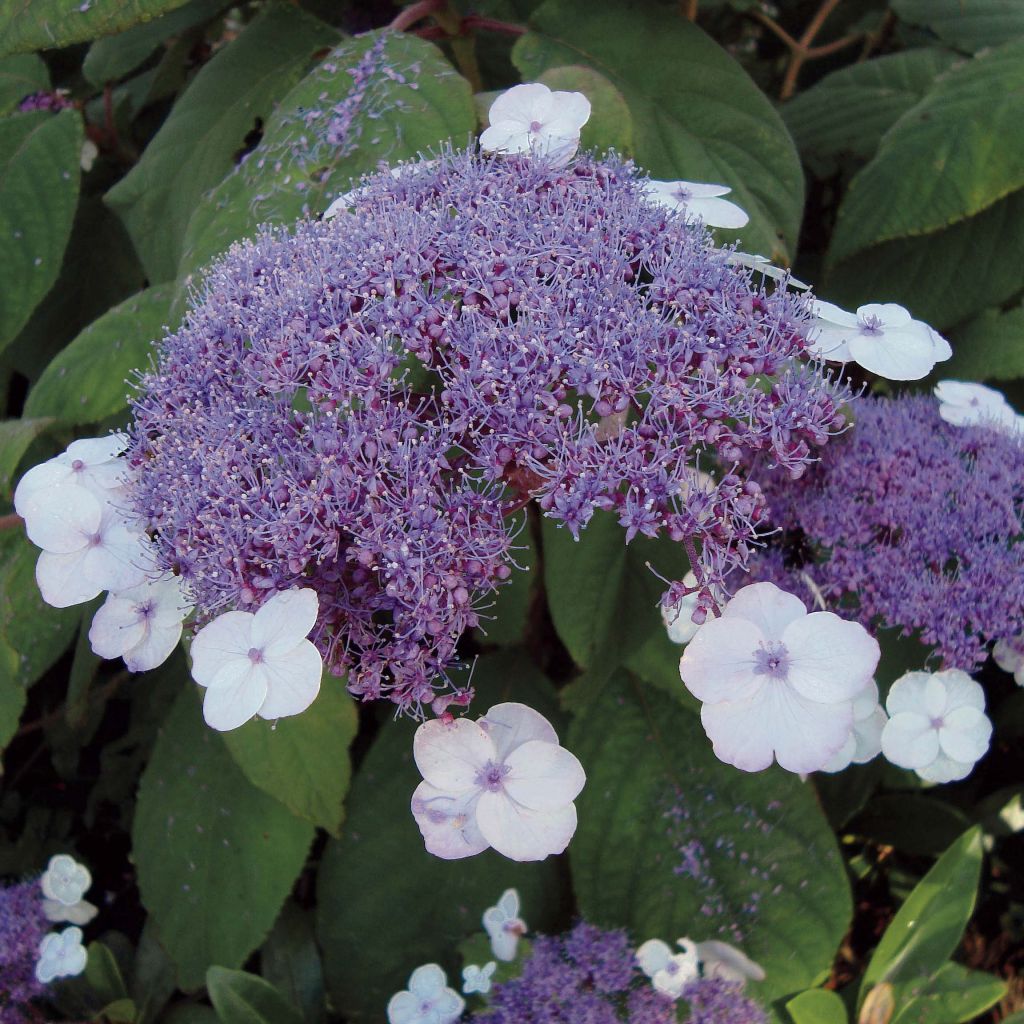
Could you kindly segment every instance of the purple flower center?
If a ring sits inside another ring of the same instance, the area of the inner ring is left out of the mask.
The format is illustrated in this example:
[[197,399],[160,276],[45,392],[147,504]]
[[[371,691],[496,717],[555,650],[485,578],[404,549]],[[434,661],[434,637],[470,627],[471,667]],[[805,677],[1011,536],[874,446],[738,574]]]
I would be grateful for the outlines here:
[[74,472],[80,472],[86,467],[83,461],[79,459],[75,459],[72,463],[71,467]]
[[150,619],[155,613],[155,603],[152,599],[148,599],[136,606],[136,610],[139,617],[146,620]]
[[776,641],[769,641],[761,644],[754,654],[755,667],[753,673],[769,675],[774,678],[785,679],[787,675],[790,662],[788,651],[783,643]]
[[494,793],[501,790],[504,777],[508,774],[510,769],[505,764],[488,761],[476,776],[476,785]]
[[248,654],[249,660],[255,665],[260,664],[264,662],[264,653],[262,649],[254,647],[249,649]]
[[539,133],[542,129],[542,123],[537,120],[532,120],[529,126],[529,131],[531,134],[535,134]]
[[881,320],[876,316],[873,315],[861,318],[859,332],[862,335],[875,336],[880,336],[884,335],[884,326]]
[[930,724],[933,729],[938,730],[942,729],[945,725],[944,716],[934,716],[930,718]]

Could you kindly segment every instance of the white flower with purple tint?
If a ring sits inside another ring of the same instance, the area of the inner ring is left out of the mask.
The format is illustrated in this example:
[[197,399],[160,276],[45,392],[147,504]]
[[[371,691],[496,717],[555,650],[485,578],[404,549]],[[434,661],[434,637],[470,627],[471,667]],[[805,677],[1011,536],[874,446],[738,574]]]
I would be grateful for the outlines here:
[[1024,637],[1019,636],[1011,640],[1000,639],[993,647],[992,656],[998,666],[1004,671],[1013,675],[1015,682],[1019,685],[1024,686]]
[[265,720],[297,715],[308,708],[319,692],[322,670],[322,657],[307,637],[315,625],[319,607],[316,592],[310,589],[293,589],[273,594],[255,614],[236,611],[224,613],[202,628],[194,639],[191,649],[193,678],[206,689],[203,711],[207,725],[222,731],[237,728],[257,714]]
[[514,961],[519,940],[527,931],[527,924],[520,916],[520,900],[517,890],[509,888],[503,893],[495,906],[487,908],[482,917],[482,924],[489,937],[493,954],[499,960],[507,962]]
[[687,219],[698,219],[711,227],[738,229],[743,227],[750,221],[747,213],[735,203],[721,198],[733,190],[728,186],[682,181],[665,181],[651,180],[645,184],[644,192],[654,202],[671,210],[682,212]]
[[490,992],[492,982],[491,978],[497,967],[497,962],[490,961],[482,967],[474,964],[467,965],[462,971],[463,979],[462,992],[467,995],[474,993],[486,994]]
[[831,773],[842,771],[851,764],[864,764],[871,760],[881,752],[881,734],[888,720],[888,716],[879,701],[879,691],[876,683],[872,679],[868,685],[853,702],[853,730],[843,747],[823,766],[822,770]]
[[641,945],[636,952],[636,960],[641,969],[651,980],[656,990],[674,999],[678,999],[688,984],[699,976],[698,958],[696,946],[687,939],[680,939],[677,944],[681,947],[680,953],[674,953],[668,944],[658,939],[651,939]]
[[949,669],[933,673],[916,671],[907,673],[894,682],[886,700],[886,708],[891,718],[883,730],[881,740],[883,754],[892,764],[916,771],[920,777],[930,782],[943,783],[965,778],[987,750],[992,732],[992,725],[985,713],[985,697],[983,688],[963,670]]
[[57,901],[67,906],[72,905],[80,901],[92,883],[90,871],[67,854],[59,854],[51,857],[46,870],[39,881],[45,898]]
[[956,426],[985,426],[1014,429],[1020,419],[1001,392],[977,383],[945,380],[938,382],[933,391],[939,402],[939,414],[942,419]]
[[75,976],[82,973],[85,968],[87,960],[86,950],[82,944],[82,933],[79,927],[69,927],[58,933],[51,933],[45,936],[40,945],[39,957],[35,969],[35,977],[39,982],[46,984],[58,978]]
[[683,683],[703,704],[700,717],[718,758],[745,771],[759,771],[776,760],[784,769],[799,773],[819,770],[844,746],[853,729],[853,700],[862,693],[873,674],[880,655],[878,644],[860,624],[844,620],[830,612],[808,613],[801,600],[768,582],[744,586],[725,606],[720,617],[706,621],[688,645],[679,664]]
[[585,772],[575,756],[559,745],[556,731],[542,715],[521,703],[504,703],[492,707],[478,723],[465,718],[452,721],[434,720],[421,724],[414,738],[414,758],[424,779],[412,797],[412,810],[429,852],[446,860],[475,855],[490,847],[516,861],[538,860],[564,851],[576,829],[577,819],[574,801],[585,783]]
[[488,115],[489,127],[481,134],[480,143],[483,151],[502,154],[529,153],[548,158],[557,166],[564,166],[578,150],[581,129],[590,118],[591,105],[584,95],[578,92],[553,91],[541,83],[529,83],[515,86],[500,95],[491,106]]
[[696,954],[700,965],[702,977],[717,978],[744,986],[748,980],[763,981],[766,976],[764,969],[736,947],[719,940],[708,940],[696,943]]
[[447,986],[447,976],[439,965],[431,963],[416,968],[410,977],[408,990],[401,991],[392,996],[387,1007],[388,1024],[453,1024],[460,1017],[466,1003],[456,991]]
[[136,587],[110,595],[95,615],[88,635],[92,649],[100,657],[110,659],[122,657],[129,671],[140,672],[155,668],[169,657],[180,641],[184,619],[192,607],[184,593],[181,579],[175,575],[157,580],[145,581]]
[[814,311],[819,318],[808,341],[808,350],[822,359],[835,362],[855,362],[869,371],[889,380],[916,380],[928,375],[936,363],[950,358],[953,352],[947,341],[927,324],[913,319],[905,308],[895,303],[869,304],[858,307],[856,313],[850,313],[831,303],[815,300]]

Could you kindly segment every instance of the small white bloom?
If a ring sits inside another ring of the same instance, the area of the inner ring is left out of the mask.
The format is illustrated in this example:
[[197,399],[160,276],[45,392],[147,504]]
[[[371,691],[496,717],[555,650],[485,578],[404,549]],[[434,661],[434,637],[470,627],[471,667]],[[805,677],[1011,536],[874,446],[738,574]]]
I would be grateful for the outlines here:
[[[682,645],[688,643],[700,628],[700,624],[694,622],[692,617],[697,608],[699,591],[695,590],[674,603],[661,606],[661,613],[670,641]],[[682,582],[688,587],[696,587],[698,582],[695,574],[691,570],[684,577]],[[718,592],[712,591],[720,604],[724,600]]]
[[982,425],[1000,428],[1016,429],[1018,418],[1016,412],[999,391],[979,384],[952,380],[939,381],[933,391],[940,403],[939,414],[944,421],[957,426],[969,426]]
[[745,586],[725,605],[721,616],[703,624],[686,648],[680,662],[681,679],[692,694],[704,702],[700,717],[718,758],[745,771],[759,771],[777,760],[781,767],[797,773],[819,770],[844,746],[853,729],[853,702],[871,679],[880,655],[878,644],[859,623],[844,620],[830,612],[809,613],[798,598],[767,582]]
[[890,380],[915,380],[927,376],[936,363],[951,358],[952,351],[947,341],[927,324],[912,319],[905,307],[892,303],[862,305],[854,315],[828,302],[815,300],[813,307],[818,320],[809,339],[808,350],[827,361],[844,362],[853,361],[873,373]]
[[494,961],[490,961],[482,967],[472,964],[462,968],[463,982],[462,990],[464,994],[478,993],[487,994],[491,988],[491,978],[498,964]]
[[65,452],[29,470],[20,481],[15,493],[15,505],[19,515],[28,518],[19,506],[23,502],[29,502],[59,487],[71,484],[82,486],[104,498],[112,490],[117,491],[123,486],[128,469],[127,462],[120,457],[130,443],[126,434],[116,433],[101,437],[80,439],[71,443]]
[[392,996],[387,1007],[388,1024],[453,1024],[460,1017],[466,1003],[456,991],[447,986],[447,976],[439,965],[431,963],[418,967],[410,976],[408,990],[401,991]]
[[45,936],[40,945],[39,957],[35,969],[35,978],[45,985],[57,978],[76,976],[84,971],[87,960],[87,953],[82,943],[82,930],[77,927],[69,927],[58,933],[51,933]]
[[964,779],[988,748],[993,726],[984,712],[985,700],[983,688],[965,672],[956,668],[932,673],[918,671],[906,673],[893,684],[886,701],[886,708],[890,716],[881,737],[883,755],[891,762],[901,767],[915,770],[920,777],[928,781],[940,783]]
[[822,770],[831,773],[842,771],[852,763],[860,764],[867,763],[881,752],[881,734],[889,718],[879,702],[879,692],[876,682],[872,679],[868,685],[853,702],[853,731],[842,748],[823,766]]
[[787,269],[778,267],[765,257],[761,255],[729,250],[726,256],[726,262],[733,265],[745,266],[764,276],[783,283],[800,290],[808,290],[810,285],[793,277]]
[[1011,640],[998,640],[993,648],[992,655],[998,666],[1004,671],[1014,675],[1015,682],[1019,685],[1024,686],[1024,636],[1019,636]]
[[135,587],[109,596],[103,606],[96,612],[89,633],[92,650],[101,657],[111,659],[122,657],[129,671],[140,672],[155,668],[169,657],[180,641],[184,619],[192,607],[185,595],[180,577],[172,576],[152,581],[146,581]]
[[322,658],[314,645],[306,638],[315,624],[318,612],[318,596],[312,589],[294,589],[274,594],[255,614],[237,611],[224,613],[201,629],[192,643],[192,675],[196,682],[207,688],[203,708],[204,718],[211,727],[223,731],[237,728],[256,715],[266,719],[275,719],[298,714],[308,708],[319,692],[322,670]]
[[514,960],[519,940],[527,931],[527,923],[519,917],[520,909],[520,900],[517,890],[509,888],[503,893],[496,905],[488,908],[484,913],[482,919],[483,926],[489,937],[493,954],[499,960],[508,962]]
[[696,944],[696,953],[700,966],[702,976],[719,978],[743,986],[748,980],[763,981],[766,977],[764,969],[734,946],[718,940],[708,940]]
[[671,210],[682,212],[687,219],[700,220],[710,227],[737,229],[745,226],[749,221],[749,216],[738,205],[720,197],[730,193],[732,189],[726,186],[685,181],[666,181],[650,180],[644,187],[645,194],[654,202]]
[[515,86],[500,95],[491,106],[488,115],[489,126],[481,135],[480,141],[483,151],[502,154],[529,153],[548,158],[558,166],[566,165],[578,149],[581,129],[590,118],[591,105],[585,96],[578,92],[553,91],[541,83],[529,83]]
[[97,916],[98,910],[92,903],[83,899],[68,905],[54,899],[43,899],[42,906],[44,917],[49,921],[55,923],[67,923],[82,926],[86,925]]
[[412,810],[429,852],[446,860],[475,855],[490,847],[516,861],[538,860],[563,851],[577,828],[574,800],[585,783],[585,772],[575,756],[559,745],[556,731],[543,716],[521,703],[505,703],[494,706],[477,723],[465,718],[452,721],[434,720],[419,725],[414,740],[414,757],[424,780],[412,796]]
[[52,856],[46,870],[40,879],[43,895],[48,899],[55,900],[66,906],[70,906],[80,901],[91,885],[91,875],[87,868],[65,853]]
[[653,986],[656,990],[674,999],[678,999],[688,984],[697,978],[699,973],[697,949],[695,945],[686,939],[679,939],[677,943],[681,948],[681,952],[673,954],[671,947],[660,939],[651,939],[641,945],[636,952],[636,960],[642,971],[652,980]]
[[82,145],[80,153],[80,166],[83,171],[88,172],[90,171],[99,153],[99,149],[95,142],[90,139],[85,139]]

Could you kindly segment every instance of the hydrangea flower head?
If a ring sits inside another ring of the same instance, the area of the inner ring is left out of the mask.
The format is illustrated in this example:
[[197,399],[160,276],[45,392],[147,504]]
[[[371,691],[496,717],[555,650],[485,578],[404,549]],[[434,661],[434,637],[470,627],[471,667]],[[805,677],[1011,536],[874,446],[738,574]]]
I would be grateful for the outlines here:
[[852,702],[870,682],[881,653],[877,643],[859,623],[847,621],[830,612],[808,612],[800,599],[768,582],[742,587],[724,607],[721,617],[707,621],[688,644],[680,661],[680,674],[687,689],[703,702],[701,720],[719,759],[747,771],[759,771],[777,760],[781,767],[794,772],[818,771],[845,745],[853,729]]
[[432,963],[417,967],[410,976],[407,990],[400,991],[390,998],[387,1008],[388,1024],[453,1024],[460,1017],[465,1006],[465,1000],[453,989],[448,987],[446,974],[439,965]]
[[508,154],[524,153],[545,157],[556,166],[566,165],[578,149],[581,129],[589,119],[592,107],[586,97],[578,92],[553,91],[541,83],[525,83],[513,87],[499,95],[490,107],[488,116],[489,126],[481,135],[480,144],[485,152]]

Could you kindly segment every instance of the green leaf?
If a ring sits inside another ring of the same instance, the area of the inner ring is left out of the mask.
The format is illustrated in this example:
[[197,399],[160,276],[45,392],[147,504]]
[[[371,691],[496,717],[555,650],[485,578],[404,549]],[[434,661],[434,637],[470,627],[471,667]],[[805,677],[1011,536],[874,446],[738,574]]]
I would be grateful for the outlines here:
[[[436,961],[452,972],[457,966],[455,950],[465,937],[482,930],[481,915],[509,886],[519,889],[524,915],[532,930],[546,931],[561,923],[560,863],[556,857],[534,864],[515,864],[491,851],[461,861],[446,861],[429,855],[408,807],[420,777],[411,756],[415,723],[402,719],[385,723],[353,782],[342,837],[327,845],[318,876],[318,931],[328,986],[335,1010],[353,1021],[380,1021],[390,995],[405,987],[411,971],[422,963]],[[556,699],[549,685],[519,652],[504,652],[479,659],[472,678],[477,691],[472,711],[481,714],[500,700],[522,700],[551,718]]]
[[282,996],[276,989],[261,978],[243,971],[231,970],[212,965],[206,973],[206,982],[209,995],[221,1024],[302,1024],[302,1017]]
[[792,1019],[793,1024],[847,1024],[848,1014],[842,999],[834,992],[821,989],[810,989],[787,1001],[784,1008]]
[[[260,223],[289,223],[303,216],[320,214],[363,173],[375,170],[380,161],[394,162],[414,157],[450,138],[462,146],[475,124],[470,89],[434,45],[413,36],[372,32],[340,44],[284,98],[267,125],[260,145],[195,212],[188,228],[180,276],[196,271],[235,240],[253,234]],[[346,104],[344,117],[353,116],[341,142],[328,142],[328,130],[339,104]],[[355,85],[351,72],[359,66],[370,78]]]
[[128,409],[128,395],[133,371],[146,368],[150,360],[154,340],[160,337],[169,319],[173,285],[165,284],[149,288],[121,302],[87,327],[50,363],[29,394],[25,407],[26,415],[51,417],[75,425],[93,423],[124,412]]
[[903,793],[882,795],[873,799],[851,825],[849,830],[912,855],[937,856],[954,842],[970,824],[970,819],[961,811],[948,802],[921,794]]
[[0,114],[5,114],[14,109],[23,98],[36,92],[50,89],[50,78],[45,64],[37,54],[21,54],[0,60]]
[[97,996],[106,1004],[128,999],[128,992],[116,960],[110,949],[100,941],[89,942],[87,953],[88,957],[85,970],[85,978]]
[[981,828],[975,826],[963,834],[943,855],[915,887],[889,925],[871,959],[861,985],[861,998],[877,981],[904,982],[929,979],[950,956],[957,946],[974,909],[982,862]]
[[124,222],[151,282],[160,283],[175,278],[189,219],[206,194],[231,170],[248,134],[260,120],[268,118],[275,103],[299,79],[316,50],[335,42],[337,31],[295,7],[274,4],[266,6],[245,30],[199,71],[133,169],[105,197]]
[[68,683],[65,705],[65,720],[71,731],[78,731],[85,728],[91,710],[95,710],[89,699],[91,687],[102,660],[92,649],[88,634],[93,616],[104,601],[106,595],[102,594],[79,608],[80,622]]
[[[27,699],[26,689],[15,680],[18,662],[17,655],[5,641],[0,640],[0,755],[16,733]],[[0,766],[0,775],[2,775],[2,766]]]
[[750,222],[739,235],[745,248],[788,262],[794,250],[803,204],[803,177],[795,147],[778,113],[738,62],[700,29],[669,7],[631,0],[548,0],[532,14],[530,31],[515,43],[512,59],[526,80],[535,80],[549,68],[580,64],[597,70],[622,94],[632,114],[634,152],[638,163],[656,178],[718,183],[733,188],[735,201],[750,215]]
[[285,905],[260,953],[261,973],[268,982],[276,987],[301,1014],[307,1024],[323,1024],[326,1020],[325,988],[320,953],[316,943],[312,911],[304,910],[290,900]]
[[738,946],[766,970],[766,981],[753,987],[757,998],[770,999],[815,985],[825,978],[851,915],[851,900],[845,870],[833,835],[808,785],[777,768],[756,774],[741,773],[717,760],[696,716],[670,698],[620,673],[589,710],[573,722],[567,745],[582,761],[589,780],[577,802],[580,826],[569,849],[578,904],[584,918],[600,925],[628,926],[637,942],[657,937],[670,942],[686,934],[696,941],[719,938]]
[[952,65],[956,56],[938,48],[921,48],[883,56],[834,71],[784,105],[780,110],[801,154],[820,158],[848,154],[867,159],[875,153],[882,137],[897,120],[923,98],[937,76]]
[[633,149],[633,123],[629,107],[622,95],[608,79],[592,68],[580,65],[552,67],[539,76],[538,81],[557,91],[575,91],[583,93],[591,103],[592,110],[590,118],[581,131],[581,148],[603,152],[609,149],[614,149],[621,154],[630,155]]
[[53,424],[53,419],[29,419],[11,420],[0,422],[0,498],[7,500],[12,495],[14,476],[23,457],[31,444]]
[[977,1019],[1006,995],[1008,987],[1002,980],[988,973],[969,970],[956,963],[947,963],[940,968],[933,977],[924,982],[897,987],[896,994],[897,1011],[890,1024],[963,1024]]
[[182,679],[183,688],[159,734],[140,784],[132,834],[133,852],[143,904],[155,920],[161,943],[177,965],[179,985],[187,991],[202,986],[207,968],[213,964],[236,967],[263,941],[305,860],[314,828],[291,815],[281,804],[251,784],[231,758],[220,736],[203,723],[194,688]]
[[1024,286],[1024,190],[992,205],[982,213],[933,234],[886,242],[830,269],[821,296],[850,309],[867,302],[897,301],[911,310],[914,316],[942,330],[1015,296]]
[[184,0],[69,0],[19,0],[0,6],[0,55],[43,49],[55,49],[122,31],[138,23],[146,21],[182,5]]
[[1024,35],[1024,8],[1018,0],[892,0],[891,7],[904,21],[929,28],[941,40],[961,50],[975,52],[984,48],[999,45],[1016,36]]
[[279,801],[297,816],[337,834],[343,817],[343,802],[349,786],[351,770],[348,748],[357,731],[358,719],[354,699],[346,692],[343,680],[325,673],[319,696],[303,714],[272,723],[256,718],[239,728],[222,734],[228,751],[251,783]]
[[1024,304],[1005,311],[998,309],[987,309],[957,329],[952,336],[954,354],[950,361],[940,366],[944,378],[968,380],[1010,380],[1024,376]]
[[881,243],[895,239],[930,234],[977,214],[1024,186],[1024,134],[1018,130],[1024,115],[1024,39],[956,65],[938,79],[922,100],[901,117],[884,136],[873,160],[855,176],[840,206],[828,258],[833,265]]
[[5,282],[0,298],[0,350],[7,346],[25,324],[33,310],[56,281],[70,233],[78,196],[80,173],[79,163],[82,140],[82,119],[77,111],[65,110],[56,115],[44,111],[0,117],[0,236],[5,240],[0,250],[0,277]]
[[139,1008],[136,1024],[152,1024],[176,988],[174,965],[157,939],[156,928],[152,918],[147,917],[137,944],[131,979],[131,994]]

